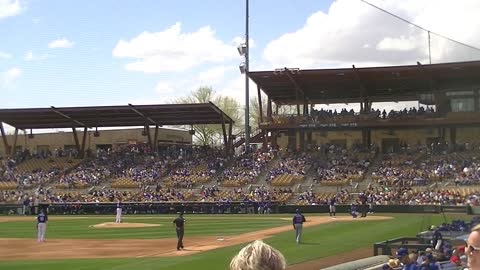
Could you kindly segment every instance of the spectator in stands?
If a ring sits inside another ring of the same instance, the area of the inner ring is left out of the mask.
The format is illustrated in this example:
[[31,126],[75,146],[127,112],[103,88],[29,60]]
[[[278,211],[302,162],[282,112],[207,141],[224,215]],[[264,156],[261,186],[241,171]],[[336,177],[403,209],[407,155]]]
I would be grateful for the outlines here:
[[439,229],[437,227],[434,232],[432,236],[432,247],[437,250],[440,250],[442,246],[443,242],[443,237]]
[[281,252],[259,240],[257,240],[242,248],[240,251],[231,261],[230,266],[230,270],[282,270],[286,268],[286,262],[284,257]]
[[462,246],[455,248],[453,251],[449,261],[450,261],[450,267],[466,266],[466,265],[461,263],[464,261],[465,253],[465,247],[463,246]]
[[382,266],[382,270],[392,270],[398,268],[400,265],[400,261],[397,259],[389,259],[389,261],[387,263]]
[[416,261],[413,261],[411,260],[407,249],[402,247],[403,248],[399,248],[396,253],[396,257],[399,259],[402,266],[402,270],[417,270],[418,268],[416,264]]
[[440,268],[438,264],[437,264],[433,255],[434,254],[427,254],[425,257],[425,259],[421,265],[420,266],[420,270],[437,270]]

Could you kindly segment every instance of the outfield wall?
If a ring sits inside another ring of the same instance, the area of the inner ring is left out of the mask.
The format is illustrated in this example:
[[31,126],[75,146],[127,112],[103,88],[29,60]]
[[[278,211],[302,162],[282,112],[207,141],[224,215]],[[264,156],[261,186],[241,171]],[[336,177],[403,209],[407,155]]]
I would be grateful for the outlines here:
[[[472,212],[470,206],[434,205],[374,205],[372,210],[376,213],[440,213],[445,212],[460,213],[471,214]],[[303,206],[293,205],[285,205],[279,207],[279,213],[294,213],[296,209],[300,209],[304,213],[329,213],[329,205],[307,205]],[[337,205],[336,208],[337,213],[348,213],[351,205]]]
[[[216,202],[153,202],[151,203],[123,203],[123,208],[127,214],[174,214],[178,212],[216,214],[221,213],[230,214],[256,214],[260,211],[258,205],[254,204],[246,204],[242,202],[233,202],[229,204],[224,204]],[[474,212],[470,206],[453,206],[431,205],[375,205],[373,209],[375,213],[460,213],[471,214]],[[40,205],[40,207],[48,207],[48,213],[56,215],[59,214],[111,214],[115,213],[116,203],[56,203],[48,205]],[[269,213],[294,213],[297,208],[303,213],[329,213],[328,205],[307,205],[303,206],[295,205],[286,205],[276,202],[272,202]],[[23,214],[23,205],[19,204],[0,204],[0,215],[17,214]],[[337,213],[349,213],[350,205],[337,205],[336,208]],[[28,208],[26,209],[27,214],[33,214],[38,212],[39,207],[32,209]]]

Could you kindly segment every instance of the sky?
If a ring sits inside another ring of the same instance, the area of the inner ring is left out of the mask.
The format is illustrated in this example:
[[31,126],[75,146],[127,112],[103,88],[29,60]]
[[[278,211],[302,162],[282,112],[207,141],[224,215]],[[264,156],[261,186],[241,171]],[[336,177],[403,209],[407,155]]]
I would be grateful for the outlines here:
[[[177,0],[173,1],[155,0],[112,0],[90,1],[38,0],[0,0],[0,108],[49,107],[143,104],[162,104],[190,94],[201,86],[211,86],[217,94],[232,97],[245,104],[244,79],[237,68],[243,60],[236,48],[245,39],[245,0]],[[250,0],[250,71],[271,70],[284,67],[305,69],[378,66],[428,63],[428,33],[356,0]],[[431,31],[480,48],[480,19],[480,0],[368,0],[381,7]],[[432,63],[459,61],[480,60],[480,52],[432,34],[431,39]],[[256,96],[256,85],[251,81],[250,89],[251,97]],[[389,104],[398,108],[406,105]]]

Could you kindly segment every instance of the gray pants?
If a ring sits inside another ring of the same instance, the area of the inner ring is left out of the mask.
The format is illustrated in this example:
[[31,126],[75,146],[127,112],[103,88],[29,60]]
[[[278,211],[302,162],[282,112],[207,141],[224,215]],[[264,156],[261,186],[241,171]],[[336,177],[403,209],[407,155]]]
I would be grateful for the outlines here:
[[37,241],[40,242],[44,242],[45,240],[46,224],[47,223],[38,223],[37,226]]
[[121,223],[122,215],[122,208],[117,208],[116,211],[116,219],[115,223]]
[[183,249],[184,248],[183,243],[184,232],[184,228],[182,226],[181,228],[177,227],[176,226],[177,240],[178,240],[177,243],[177,250],[181,249],[181,248]]
[[294,224],[296,236],[296,242],[298,245],[301,241],[301,237],[303,228],[303,224],[298,223],[300,224]]

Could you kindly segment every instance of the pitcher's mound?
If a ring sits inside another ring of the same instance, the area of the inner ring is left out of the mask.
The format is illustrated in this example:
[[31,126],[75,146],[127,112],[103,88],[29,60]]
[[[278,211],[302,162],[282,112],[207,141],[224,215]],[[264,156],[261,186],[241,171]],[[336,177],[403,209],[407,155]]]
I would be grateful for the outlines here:
[[136,228],[153,227],[162,226],[159,224],[139,223],[121,223],[109,222],[105,222],[107,223],[102,223],[94,225],[89,226],[89,227],[98,228]]

